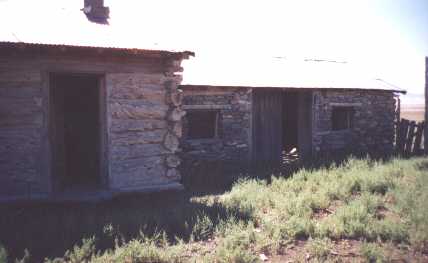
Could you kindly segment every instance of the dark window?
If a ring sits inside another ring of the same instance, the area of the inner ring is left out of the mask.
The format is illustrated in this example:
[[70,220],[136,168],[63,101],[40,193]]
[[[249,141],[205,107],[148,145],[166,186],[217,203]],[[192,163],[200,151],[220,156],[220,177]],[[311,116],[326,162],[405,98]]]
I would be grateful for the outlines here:
[[332,114],[332,129],[335,130],[340,130],[349,129],[353,128],[354,114],[354,108],[352,107],[333,107]]
[[188,123],[188,137],[191,139],[202,139],[217,138],[217,123],[218,111],[206,111],[200,110],[202,111],[188,111],[186,115]]

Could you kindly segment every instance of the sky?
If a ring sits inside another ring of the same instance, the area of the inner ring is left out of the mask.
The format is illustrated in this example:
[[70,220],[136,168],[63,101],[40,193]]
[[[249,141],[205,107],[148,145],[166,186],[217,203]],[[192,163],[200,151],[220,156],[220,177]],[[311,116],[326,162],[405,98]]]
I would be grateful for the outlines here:
[[[321,59],[345,61],[354,65],[357,71],[365,72],[407,90],[410,94],[404,97],[404,102],[423,103],[425,56],[428,56],[428,0],[243,0],[138,0],[105,0],[105,4],[111,8],[111,27],[117,29],[119,37],[113,38],[118,41],[131,33],[136,41],[154,41],[159,48],[166,46],[175,49],[184,49],[194,51],[197,57],[184,62],[185,71],[197,66],[197,61],[209,61],[213,71],[226,65],[231,61],[243,61],[248,67],[259,58],[268,58],[279,57],[290,60]],[[0,27],[0,31],[13,28],[35,26],[33,34],[53,37],[46,32],[47,28],[61,27],[48,18],[49,6],[56,5],[73,5],[73,10],[78,10],[83,4],[83,0],[0,0],[0,12],[12,4],[19,7],[13,11],[3,13],[0,23],[4,24],[16,18],[13,26]],[[80,26],[71,24],[69,30],[84,30]],[[32,24],[27,22],[30,16],[34,17]],[[41,26],[35,23],[34,19],[43,22]],[[60,14],[54,19],[62,19]]]
[[[424,57],[428,55],[428,0],[283,0],[279,1],[269,0],[263,1],[241,0],[219,0],[213,1],[193,0],[174,1],[158,0],[156,1],[139,1],[140,7],[133,8],[135,16],[144,16],[146,20],[161,26],[176,39],[180,39],[183,46],[196,52],[197,57],[205,57],[214,60],[230,56],[246,58],[251,62],[251,56],[257,56],[295,58],[312,58],[345,61],[352,63],[359,68],[402,88],[407,90],[409,95],[404,97],[404,102],[422,103],[422,95],[424,91],[425,73],[425,62]],[[114,5],[115,0],[106,0],[106,4]],[[159,27],[154,27],[148,22],[147,30]],[[219,61],[218,66],[225,62]],[[185,63],[192,64],[191,60]]]

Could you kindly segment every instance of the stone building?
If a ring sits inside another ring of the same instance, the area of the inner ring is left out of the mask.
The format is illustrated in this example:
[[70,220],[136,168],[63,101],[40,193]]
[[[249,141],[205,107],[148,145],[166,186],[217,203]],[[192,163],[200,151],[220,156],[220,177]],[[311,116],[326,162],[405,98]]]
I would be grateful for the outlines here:
[[[260,61],[252,60],[247,68],[244,61],[237,64],[231,62],[222,69],[213,70],[205,67],[210,64],[197,63],[197,58],[187,63],[183,83],[180,87],[184,92],[183,107],[186,111],[181,146],[186,163],[206,161],[219,161],[243,168],[252,164],[271,165],[275,166],[294,160],[311,160],[335,155],[354,154],[366,154],[387,155],[393,153],[394,123],[396,117],[397,95],[406,92],[380,79],[365,79],[357,74],[347,63],[334,61],[308,60],[297,62],[291,62],[280,58]],[[215,75],[200,76],[201,72],[215,72]],[[234,68],[241,68],[240,72],[233,71]]]
[[[181,80],[181,61],[188,58],[193,53],[159,50],[149,45],[148,49],[132,36],[125,38],[128,28],[111,28],[108,8],[104,6],[102,0],[86,0],[76,5],[73,1],[60,1],[65,7],[55,3],[42,14],[49,17],[43,19],[35,11],[33,19],[28,16],[24,27],[14,17],[18,10],[12,10],[15,1],[9,1],[10,9],[0,9],[1,20],[10,19],[9,27],[0,29],[0,201],[37,199],[68,200],[111,197],[114,193],[182,188],[177,167],[180,162],[176,154],[181,133],[181,95],[176,88]],[[53,23],[48,27],[42,23]]]

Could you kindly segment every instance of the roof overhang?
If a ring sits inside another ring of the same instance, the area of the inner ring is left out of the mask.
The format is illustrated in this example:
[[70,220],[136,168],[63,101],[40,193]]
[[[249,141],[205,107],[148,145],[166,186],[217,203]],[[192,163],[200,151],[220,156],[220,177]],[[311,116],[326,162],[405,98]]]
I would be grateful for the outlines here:
[[348,88],[330,87],[317,87],[283,86],[252,86],[244,85],[246,86],[226,85],[209,85],[203,84],[205,85],[189,84],[181,84],[180,87],[182,89],[195,89],[200,88],[209,89],[218,88],[222,89],[235,88],[260,89],[273,89],[296,90],[302,90],[300,91],[309,90],[319,90],[342,91],[346,91],[350,90],[355,91],[384,91],[398,93],[402,94],[406,94],[407,92],[406,90],[398,89],[391,89],[369,88],[357,88],[359,87],[352,88],[346,87]]
[[105,56],[107,55],[123,57],[130,57],[139,58],[137,57],[164,58],[187,59],[191,56],[195,56],[194,52],[188,51],[175,51],[157,50],[147,49],[125,48],[104,47],[88,46],[61,45],[49,44],[14,42],[4,42],[0,41],[0,55],[12,55],[27,54],[31,55],[42,54],[48,54],[55,55],[62,54],[92,56]]

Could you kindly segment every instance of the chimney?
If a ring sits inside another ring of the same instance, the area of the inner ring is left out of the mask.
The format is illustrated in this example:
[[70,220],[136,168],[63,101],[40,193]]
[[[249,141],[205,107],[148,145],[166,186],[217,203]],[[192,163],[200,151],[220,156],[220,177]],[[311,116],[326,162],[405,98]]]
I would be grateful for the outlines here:
[[98,23],[106,24],[108,23],[109,13],[109,8],[104,6],[104,0],[84,0],[84,7],[82,10],[90,21]]

